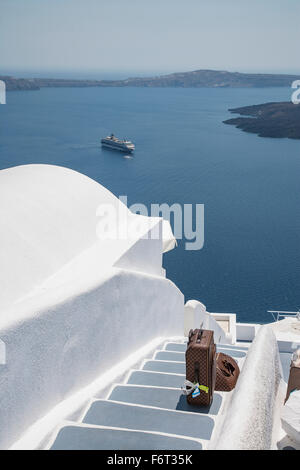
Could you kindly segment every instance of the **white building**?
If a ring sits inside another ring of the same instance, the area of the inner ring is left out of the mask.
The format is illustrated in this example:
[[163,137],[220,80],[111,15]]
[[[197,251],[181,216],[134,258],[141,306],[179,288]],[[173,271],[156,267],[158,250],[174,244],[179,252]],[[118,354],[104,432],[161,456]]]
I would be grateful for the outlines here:
[[[238,324],[234,314],[209,314],[199,301],[190,301],[184,307],[184,295],[167,277],[162,263],[163,253],[176,246],[168,223],[159,218],[150,218],[133,214],[109,190],[87,177],[69,169],[46,165],[27,165],[0,171],[0,336],[5,365],[0,363],[0,448],[13,448],[136,448],[174,449],[223,448],[277,448],[290,441],[280,426],[280,412],[286,387],[286,372],[291,352],[300,344],[299,332],[291,319],[272,326]],[[184,380],[184,333],[201,324],[205,328],[213,329],[219,350],[227,351],[237,359],[242,370],[236,389],[229,393],[216,393],[211,409],[202,414],[187,408],[179,387]],[[113,207],[117,215],[109,227],[110,236],[105,239],[97,237],[97,224],[102,221],[100,207]],[[130,236],[116,236],[127,232],[128,223],[135,227]]]

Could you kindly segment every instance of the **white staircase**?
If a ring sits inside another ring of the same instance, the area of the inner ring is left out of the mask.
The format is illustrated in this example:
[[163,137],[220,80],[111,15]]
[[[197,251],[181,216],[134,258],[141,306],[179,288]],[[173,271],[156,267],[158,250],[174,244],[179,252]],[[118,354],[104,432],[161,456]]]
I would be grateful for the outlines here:
[[[140,370],[131,370],[123,384],[114,384],[106,399],[94,396],[81,422],[66,422],[59,427],[50,446],[51,449],[126,450],[139,450],[143,449],[158,450],[188,450],[205,449],[211,439],[217,425],[218,418],[221,414],[231,393],[215,392],[213,402],[210,408],[197,407],[188,405],[186,401],[186,397],[182,394],[181,387],[185,379],[185,356],[186,344],[184,339],[180,342],[166,342],[161,350],[155,352],[152,359],[145,359]],[[247,352],[248,344],[240,346],[218,345],[217,350],[227,353],[234,357],[241,367]]]

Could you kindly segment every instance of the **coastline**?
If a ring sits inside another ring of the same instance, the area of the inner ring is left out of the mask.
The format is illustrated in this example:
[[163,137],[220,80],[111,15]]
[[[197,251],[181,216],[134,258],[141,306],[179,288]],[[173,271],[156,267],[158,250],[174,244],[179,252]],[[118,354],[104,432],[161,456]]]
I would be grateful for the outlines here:
[[259,105],[247,106],[228,110],[234,114],[240,114],[241,117],[233,118],[223,121],[224,124],[233,125],[245,132],[257,134],[260,137],[300,139],[300,106],[296,105],[291,102],[275,102],[271,103],[266,103]]
[[44,87],[156,87],[195,88],[200,88],[204,87],[213,88],[234,88],[279,87],[290,87],[293,81],[299,79],[298,75],[276,74],[256,74],[232,72],[212,70],[197,70],[191,72],[175,73],[150,77],[131,77],[126,79],[116,80],[93,80],[89,79],[85,80],[75,79],[49,78],[18,78],[6,75],[0,75],[0,80],[5,82],[7,91],[28,90],[38,90]]

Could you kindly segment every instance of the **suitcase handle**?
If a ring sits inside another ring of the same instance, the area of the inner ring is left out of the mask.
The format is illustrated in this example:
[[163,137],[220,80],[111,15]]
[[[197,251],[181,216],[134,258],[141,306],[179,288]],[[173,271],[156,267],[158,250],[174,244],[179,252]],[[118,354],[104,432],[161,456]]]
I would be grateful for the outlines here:
[[197,339],[196,342],[199,343],[200,343],[202,338],[203,332],[203,331],[201,328],[198,333]]
[[[203,330],[201,329],[199,329],[198,334],[196,340],[197,343],[200,343],[202,338],[203,332]],[[191,329],[189,332],[188,339],[188,344],[189,344],[193,335],[196,334],[196,330]]]

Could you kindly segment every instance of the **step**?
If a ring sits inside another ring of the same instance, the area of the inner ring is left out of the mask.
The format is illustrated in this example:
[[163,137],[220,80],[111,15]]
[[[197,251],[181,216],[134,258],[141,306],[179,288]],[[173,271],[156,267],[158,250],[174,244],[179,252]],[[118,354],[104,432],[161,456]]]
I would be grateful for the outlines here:
[[175,361],[176,362],[185,362],[185,353],[179,352],[170,351],[160,350],[161,351],[156,351],[153,357],[154,360]]
[[240,351],[245,351],[247,353],[251,344],[250,342],[247,346],[243,345],[237,345],[223,344],[219,344],[218,343],[217,348],[225,349],[228,349]]
[[164,433],[180,435],[193,438],[209,440],[211,436],[214,425],[214,420],[208,416],[202,415],[195,413],[187,413],[169,410],[146,407],[104,400],[97,400],[92,404],[83,420],[84,423],[89,424],[116,427],[120,427],[130,429],[162,432]]
[[181,375],[156,372],[153,372],[141,370],[135,370],[131,372],[129,377],[127,381],[128,384],[145,385],[165,387],[180,388],[183,384],[185,379],[185,375],[179,374]]
[[180,374],[185,375],[186,371],[185,362],[181,362],[177,363],[176,362],[152,360],[146,360],[142,368],[143,370],[170,373]]
[[50,450],[133,450],[164,450],[168,449],[173,450],[202,450],[202,444],[194,439],[186,438],[180,438],[172,436],[167,436],[159,433],[140,431],[136,431],[121,429],[112,429],[109,427],[102,427],[82,425],[65,425],[59,432]]
[[[177,352],[165,350],[160,350],[162,351],[156,351],[153,358],[155,360],[164,360],[168,361],[185,362],[185,353],[181,352]],[[246,352],[236,350],[221,348],[217,346],[217,352],[221,352],[229,355],[235,358],[242,358],[246,356]]]
[[169,342],[171,343],[166,343],[164,346],[164,350],[168,351],[181,352],[185,352],[187,347],[186,343],[179,343]]
[[211,407],[204,407],[192,406],[188,404],[185,396],[180,389],[132,385],[116,385],[113,389],[108,398],[110,400],[156,407],[174,410],[187,411],[205,414],[217,415],[222,402],[222,396],[219,392],[214,393],[214,398]]
[[[185,352],[186,350],[187,345],[186,344],[170,342],[171,343],[166,343],[164,350],[168,351],[181,352]],[[220,344],[216,346],[219,349],[230,349],[234,351],[248,351],[248,347],[223,344]]]

